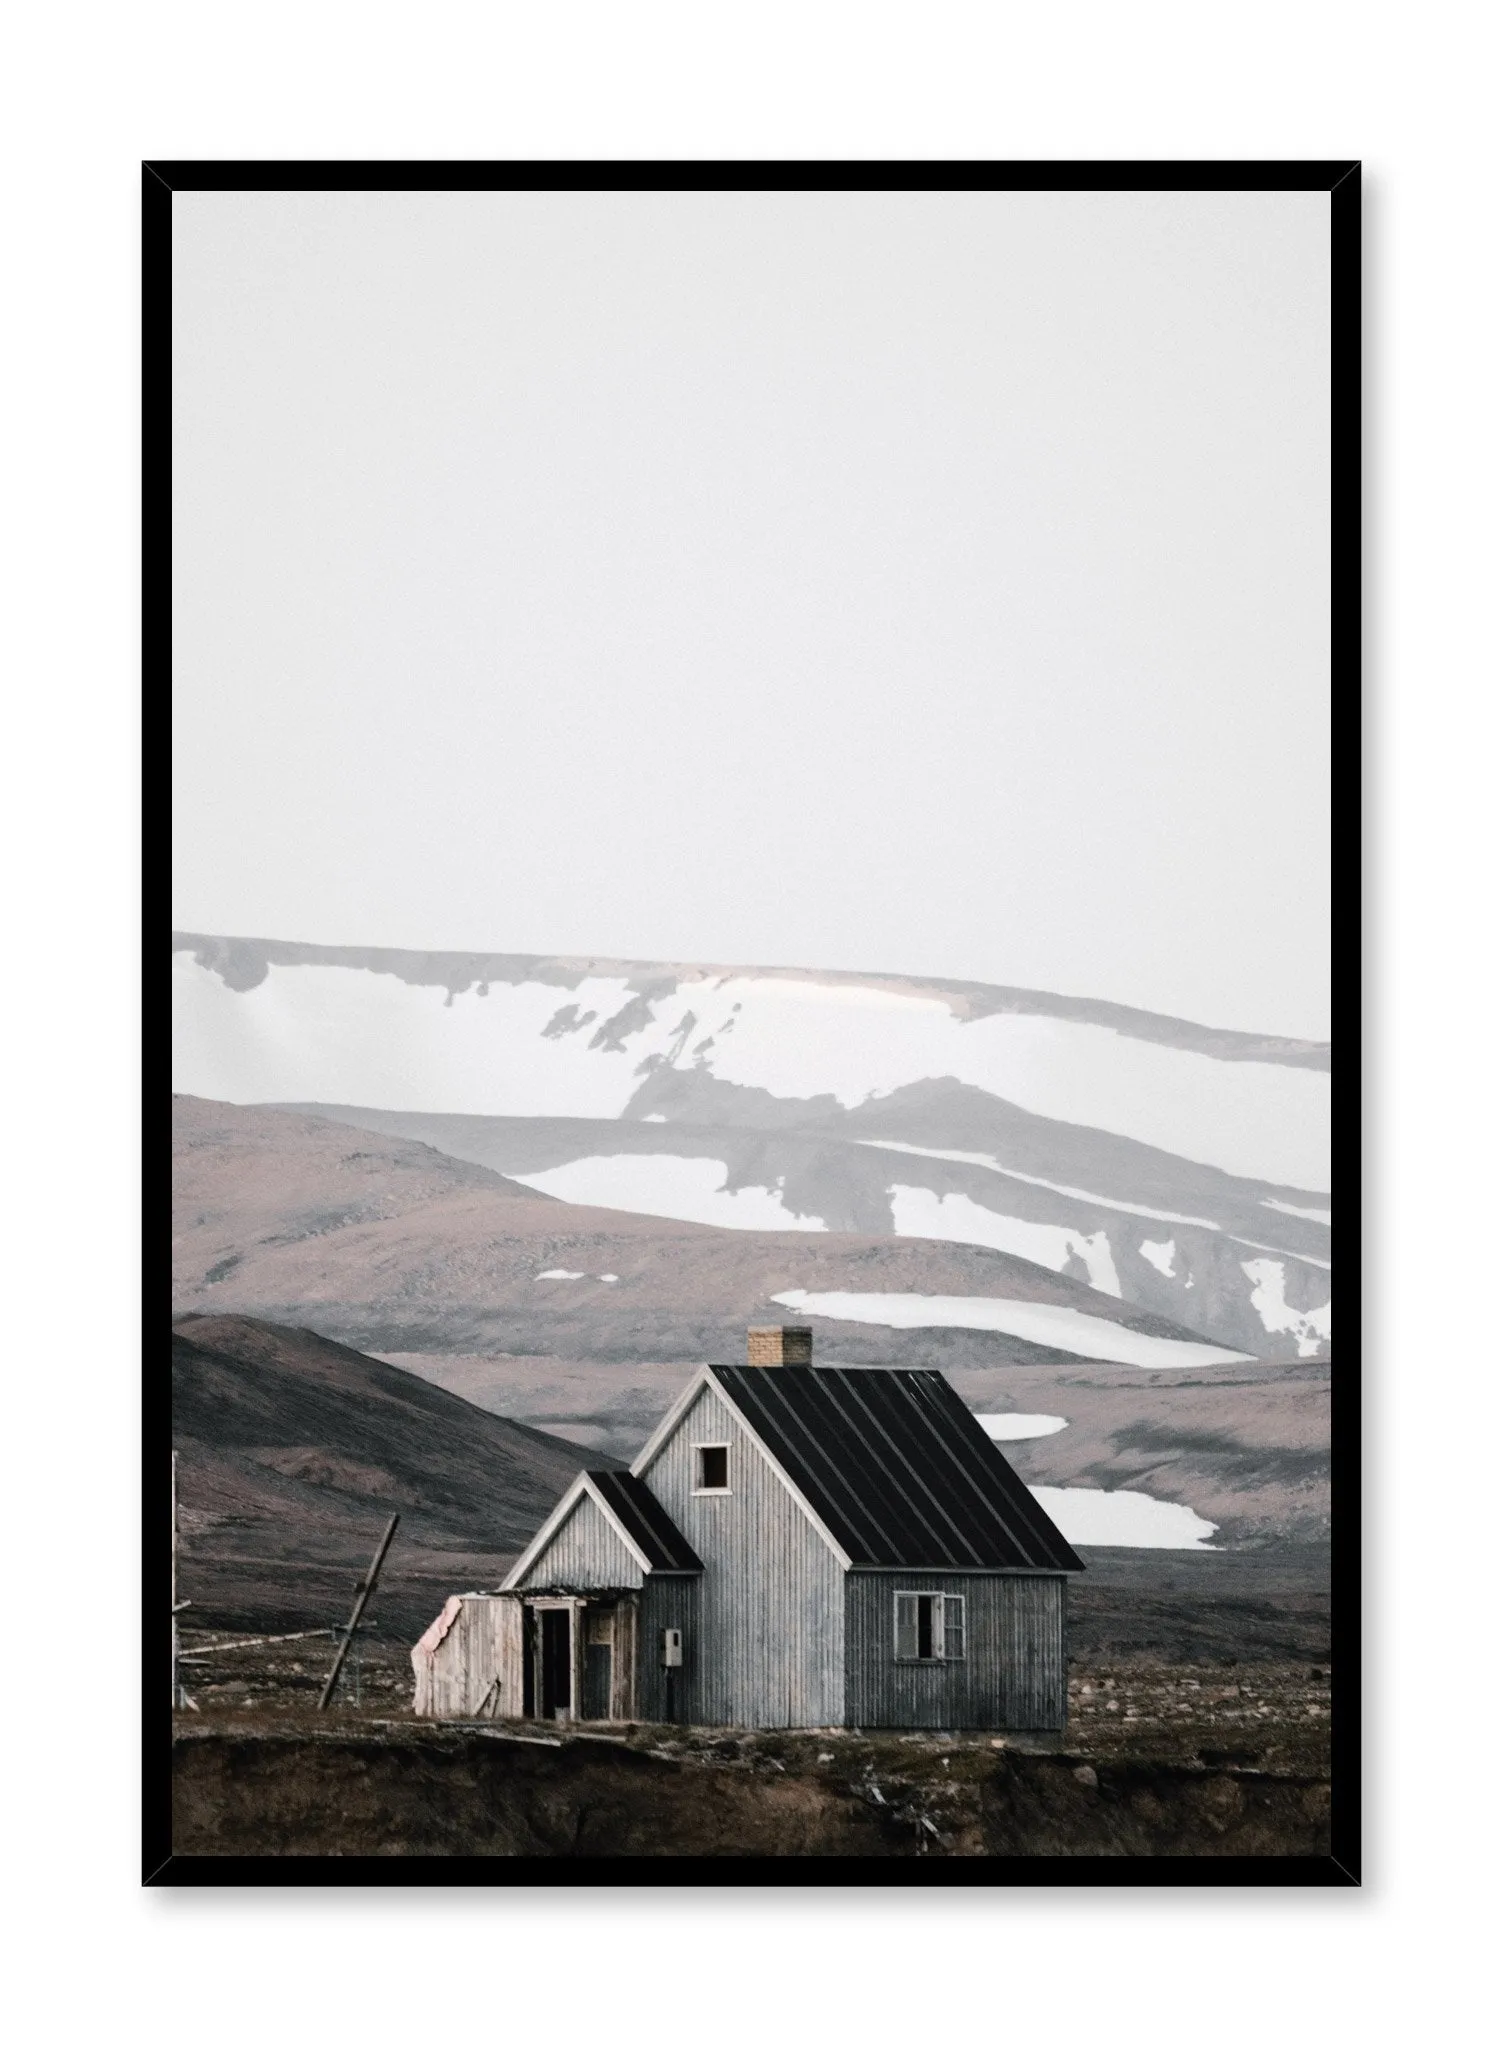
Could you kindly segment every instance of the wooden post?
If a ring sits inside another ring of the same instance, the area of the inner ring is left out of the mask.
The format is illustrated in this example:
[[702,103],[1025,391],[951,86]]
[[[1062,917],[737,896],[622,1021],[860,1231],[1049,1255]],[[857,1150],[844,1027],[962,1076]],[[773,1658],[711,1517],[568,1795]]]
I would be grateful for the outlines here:
[[569,1603],[570,1649],[570,1696],[568,1718],[571,1723],[577,1723],[582,1717],[582,1688],[584,1656],[584,1600],[576,1598]]
[[352,1613],[337,1651],[333,1666],[318,1702],[318,1710],[323,1711],[327,1706],[336,1686],[341,1670],[366,1606],[373,1592],[386,1555],[400,1519],[400,1514],[393,1512],[366,1576],[360,1584]]
[[171,1705],[173,1709],[184,1706],[198,1712],[197,1704],[181,1687],[179,1678],[180,1640],[177,1616],[193,1602],[177,1598],[178,1520],[177,1477],[178,1454],[175,1449],[172,1453],[172,1481],[171,1492],[172,1514],[171,1587],[171,1638],[172,1680]]

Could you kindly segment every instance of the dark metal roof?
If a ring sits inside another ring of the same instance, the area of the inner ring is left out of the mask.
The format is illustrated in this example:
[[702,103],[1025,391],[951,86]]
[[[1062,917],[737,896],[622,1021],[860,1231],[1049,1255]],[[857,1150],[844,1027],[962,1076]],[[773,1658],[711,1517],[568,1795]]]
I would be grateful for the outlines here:
[[587,1475],[649,1561],[651,1570],[669,1572],[700,1572],[704,1567],[656,1497],[650,1492],[643,1480],[623,1470],[591,1471]]
[[713,1376],[855,1564],[898,1568],[1083,1570],[1084,1565],[940,1372],[919,1370],[711,1366]]

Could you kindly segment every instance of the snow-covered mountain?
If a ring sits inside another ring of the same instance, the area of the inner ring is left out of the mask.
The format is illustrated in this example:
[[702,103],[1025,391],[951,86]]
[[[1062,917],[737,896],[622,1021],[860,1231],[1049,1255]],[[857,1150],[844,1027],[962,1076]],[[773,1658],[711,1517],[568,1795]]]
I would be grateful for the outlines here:
[[983,1244],[1071,1277],[1233,1349],[1273,1359],[1330,1355],[1329,1061],[1326,1047],[1220,1031],[1105,1004],[974,984],[880,975],[493,955],[421,954],[182,935],[174,938],[175,1089],[227,1102],[296,1105],[372,1131],[419,1141],[572,1203],[762,1230],[838,1231]]
[[1321,1539],[1328,1528],[1328,1362],[1252,1360],[1033,1262],[978,1244],[824,1231],[735,1229],[571,1205],[417,1142],[290,1110],[175,1097],[173,1107],[173,1311],[311,1330],[422,1377],[492,1412],[617,1456],[632,1457],[700,1361],[741,1356],[746,1327],[791,1313],[810,1327],[818,1360],[865,1367],[937,1366],[1033,1487],[1068,1490],[1066,1534],[1093,1543],[1222,1545]]

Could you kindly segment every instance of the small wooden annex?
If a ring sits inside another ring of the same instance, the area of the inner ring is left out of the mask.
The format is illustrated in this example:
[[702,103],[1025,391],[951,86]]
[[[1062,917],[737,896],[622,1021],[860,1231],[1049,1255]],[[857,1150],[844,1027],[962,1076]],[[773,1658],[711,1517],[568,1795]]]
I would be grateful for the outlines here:
[[807,1330],[751,1332],[752,1366],[703,1366],[626,1472],[581,1471],[496,1592],[455,1596],[413,1651],[418,1714],[734,1726],[1059,1729],[1067,1718],[1066,1588],[1082,1563],[940,1372],[773,1363],[776,1358],[809,1357]]

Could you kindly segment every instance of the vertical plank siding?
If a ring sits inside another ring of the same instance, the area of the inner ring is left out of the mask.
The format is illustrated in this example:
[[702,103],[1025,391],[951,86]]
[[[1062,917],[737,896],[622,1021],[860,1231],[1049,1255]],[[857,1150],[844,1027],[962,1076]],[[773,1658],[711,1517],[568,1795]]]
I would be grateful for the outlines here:
[[637,1676],[640,1630],[639,1612],[641,1595],[627,1594],[618,1601],[614,1610],[612,1687],[609,1718],[616,1721],[629,1721],[639,1717]]
[[493,1634],[497,1652],[498,1687],[495,1711],[497,1718],[519,1718],[523,1709],[523,1659],[524,1613],[520,1602],[508,1598],[494,1601]]
[[[1057,1729],[1065,1727],[1068,1695],[1065,1637],[1066,1582],[1063,1576],[855,1570],[848,1575],[846,1589],[847,1683],[843,1718],[848,1725],[865,1727]],[[966,1655],[956,1661],[897,1662],[894,1652],[894,1595],[899,1591],[959,1594],[965,1599]]]
[[[699,1677],[702,1662],[700,1584],[698,1575],[652,1575],[641,1594],[637,1620],[636,1717],[646,1721],[704,1725],[707,1719],[700,1706]],[[684,1666],[669,1675],[661,1663],[662,1633],[669,1627],[682,1631]]]
[[[736,1413],[712,1386],[705,1386],[643,1476],[703,1563],[696,1625],[686,1631],[686,1657],[693,1656],[693,1717],[703,1724],[778,1727],[836,1726],[843,1719],[845,1610],[842,1566],[753,1442]],[[701,1443],[728,1444],[728,1492],[696,1494],[695,1447]],[[657,1659],[659,1637],[645,1630],[643,1677]]]
[[563,1523],[519,1583],[520,1587],[542,1591],[554,1588],[576,1591],[636,1588],[642,1584],[644,1575],[637,1560],[591,1496],[583,1493]]
[[519,1602],[507,1596],[467,1594],[448,1604],[456,1610],[437,1642],[431,1642],[438,1624],[411,1653],[415,1679],[414,1714],[430,1718],[470,1718],[482,1711],[495,1717],[520,1716],[522,1704],[522,1610]]

